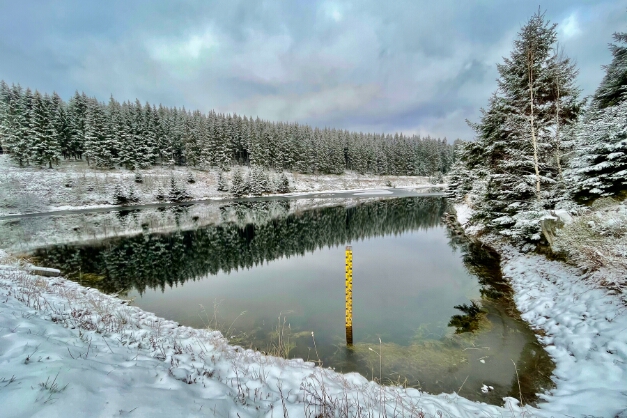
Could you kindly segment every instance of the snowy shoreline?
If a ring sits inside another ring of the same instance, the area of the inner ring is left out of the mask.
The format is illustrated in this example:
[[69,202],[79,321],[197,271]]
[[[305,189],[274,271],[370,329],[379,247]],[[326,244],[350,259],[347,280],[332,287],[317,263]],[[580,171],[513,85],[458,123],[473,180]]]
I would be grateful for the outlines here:
[[601,287],[595,280],[590,280],[593,275],[559,261],[552,261],[539,254],[524,254],[497,237],[491,235],[476,237],[477,228],[467,224],[473,210],[464,204],[456,204],[455,208],[458,221],[469,235],[500,253],[502,273],[514,290],[514,301],[523,318],[538,334],[538,339],[552,358],[556,366],[552,378],[556,386],[547,394],[539,395],[545,401],[538,404],[540,410],[551,415],[617,417],[627,417],[627,307],[614,289]]
[[[312,199],[333,198],[338,194],[353,194],[354,198],[363,197],[385,197],[394,193],[386,187],[373,187],[371,188],[363,188],[343,190],[329,190],[294,192],[282,194],[268,194],[261,196],[244,196],[240,198],[235,198],[228,196],[218,197],[214,197],[198,200],[192,200],[174,203],[170,202],[150,202],[132,205],[115,205],[111,204],[101,205],[84,205],[74,206],[70,205],[54,207],[47,211],[19,213],[11,213],[0,215],[0,220],[12,219],[26,217],[56,215],[71,213],[103,211],[112,210],[138,210],[148,208],[183,205],[202,204],[216,202],[222,202],[255,201],[270,198]],[[431,184],[427,185],[405,186],[395,187],[394,189],[414,191],[425,194],[425,190],[434,189],[444,189],[448,186],[445,184]],[[337,196],[338,199],[345,199],[350,197]],[[431,193],[428,195],[433,195],[436,193]],[[444,195],[444,192],[438,194]]]
[[[218,191],[218,171],[193,169],[186,167],[155,167],[134,171],[122,169],[110,170],[100,170],[89,168],[83,161],[69,161],[54,169],[18,166],[10,160],[8,155],[0,155],[0,217],[22,215],[43,212],[115,208],[120,206],[113,205],[116,186],[127,192],[132,191],[138,200],[137,205],[150,205],[167,203],[156,198],[160,190],[167,193],[172,179],[188,193],[190,201],[212,201],[228,200],[233,198],[229,192]],[[282,194],[274,193],[263,196],[268,197],[284,196],[291,197],[320,193],[355,192],[393,188],[402,189],[422,189],[441,186],[430,183],[428,178],[417,176],[383,176],[360,174],[353,172],[346,172],[340,175],[324,175],[285,173],[289,181],[290,193]],[[233,173],[223,173],[227,183]],[[271,177],[277,177],[280,173],[270,173]],[[137,183],[137,175],[141,176],[141,183]],[[193,184],[188,181],[193,178]]]

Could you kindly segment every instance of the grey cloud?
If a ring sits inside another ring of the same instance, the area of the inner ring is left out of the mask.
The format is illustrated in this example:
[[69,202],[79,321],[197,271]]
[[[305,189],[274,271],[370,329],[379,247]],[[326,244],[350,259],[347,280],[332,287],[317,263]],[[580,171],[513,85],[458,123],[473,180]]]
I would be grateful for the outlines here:
[[[212,109],[272,119],[367,131],[405,132],[471,139],[472,133],[463,120],[478,120],[480,109],[496,86],[496,63],[509,53],[511,42],[537,6],[525,0],[502,0],[487,2],[462,2],[451,0],[432,2],[411,0],[391,2],[365,0],[343,1],[216,1],[188,0],[176,3],[156,0],[96,2],[67,0],[44,2],[7,2],[0,14],[0,78],[47,91],[56,90],[66,98],[77,88],[106,101],[111,93],[120,100],[139,100],[206,111]],[[577,60],[581,73],[579,81],[586,94],[591,94],[603,75],[600,66],[609,62],[610,55],[606,47],[613,31],[626,31],[627,0],[576,1],[558,0],[546,5],[548,18],[557,23],[569,22],[570,33],[560,32],[560,41],[569,56]]]

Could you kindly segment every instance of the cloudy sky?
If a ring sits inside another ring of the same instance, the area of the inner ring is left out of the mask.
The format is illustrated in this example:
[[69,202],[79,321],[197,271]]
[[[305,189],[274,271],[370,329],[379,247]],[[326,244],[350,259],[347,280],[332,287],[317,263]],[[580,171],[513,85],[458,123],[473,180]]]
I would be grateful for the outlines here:
[[[168,1],[158,0],[75,0],[0,0],[0,79],[47,92],[58,91],[66,100],[76,89],[105,102],[112,93],[118,100],[135,100],[207,111],[211,109],[264,118],[365,131],[430,134],[441,137],[471,139],[472,134],[464,119],[476,121],[496,83],[496,63],[508,54],[518,30],[538,8],[538,3],[526,0],[397,0],[393,1],[231,0],[223,1],[201,0]],[[607,45],[614,31],[627,31],[627,0],[550,0],[540,5],[552,22],[558,23],[560,43],[580,68],[579,84],[587,95],[592,93],[603,76],[600,66],[611,61]]]

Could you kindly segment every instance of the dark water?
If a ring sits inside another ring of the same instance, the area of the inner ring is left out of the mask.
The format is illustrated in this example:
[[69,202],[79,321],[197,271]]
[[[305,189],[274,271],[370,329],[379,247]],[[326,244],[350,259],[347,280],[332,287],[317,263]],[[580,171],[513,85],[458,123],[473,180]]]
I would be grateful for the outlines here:
[[[436,393],[457,391],[468,398],[499,404],[503,396],[519,397],[519,383],[524,403],[534,403],[535,394],[549,388],[552,363],[526,324],[518,318],[510,299],[510,290],[502,279],[497,255],[449,232],[439,221],[448,204],[442,197],[412,197],[373,201],[349,207],[338,206],[292,213],[289,201],[235,202],[220,208],[222,221],[200,227],[165,233],[153,233],[148,226],[134,236],[93,240],[88,244],[59,245],[36,250],[34,255],[46,266],[56,266],[80,282],[134,299],[134,305],[189,326],[219,328],[233,343],[267,352],[308,359],[343,372],[355,371],[384,383],[404,384]],[[344,245],[353,246],[353,346],[347,346],[345,328]],[[166,208],[179,213],[177,220],[186,215],[187,208]],[[120,215],[131,223],[137,212]],[[495,387],[491,392],[481,393],[483,384]]]

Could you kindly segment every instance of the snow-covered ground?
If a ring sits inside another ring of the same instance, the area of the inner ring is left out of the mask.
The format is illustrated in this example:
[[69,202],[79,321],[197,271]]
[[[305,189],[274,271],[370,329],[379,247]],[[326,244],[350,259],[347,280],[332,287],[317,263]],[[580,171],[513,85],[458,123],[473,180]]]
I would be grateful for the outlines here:
[[196,416],[245,417],[387,416],[392,417],[515,417],[545,416],[542,411],[519,406],[516,400],[507,397],[503,407],[471,402],[454,394],[430,395],[411,389],[380,386],[355,373],[341,374],[301,360],[285,360],[229,345],[219,332],[187,328],[155,316],[116,298],[61,278],[48,278],[29,275],[23,262],[0,252],[0,402],[3,417],[129,416],[146,417]]
[[[524,319],[541,335],[539,339],[556,364],[553,376],[556,387],[549,393],[540,396],[545,400],[537,406],[542,412],[555,416],[627,417],[627,308],[620,289],[603,286],[594,276],[594,272],[586,272],[559,261],[552,261],[539,254],[524,254],[493,236],[482,236],[481,240],[496,248],[502,257],[501,264],[504,275],[513,287],[515,302]],[[471,214],[471,209],[463,205],[456,205],[458,221],[465,226]],[[627,275],[625,270],[606,271],[609,276]],[[477,230],[467,225],[465,230]]]
[[[191,195],[192,200],[221,199],[231,197],[229,193],[217,191],[218,172],[214,170],[198,170],[185,167],[154,167],[149,169],[133,171],[123,169],[109,170],[90,169],[84,161],[66,161],[53,169],[30,167],[20,167],[10,160],[8,155],[0,155],[0,215],[16,214],[97,207],[113,206],[115,186],[120,186],[125,193],[131,190],[139,199],[139,204],[157,203],[157,195],[160,188],[167,196],[170,189],[172,178]],[[343,190],[381,189],[386,187],[423,188],[432,186],[425,177],[405,176],[385,176],[361,175],[354,172],[348,172],[342,175],[311,175],[286,172],[292,193],[325,192]],[[223,173],[229,185],[232,172]],[[278,179],[279,173],[270,173],[271,179]],[[141,183],[135,182],[138,172],[141,176]],[[191,176],[193,183],[189,182]]]

